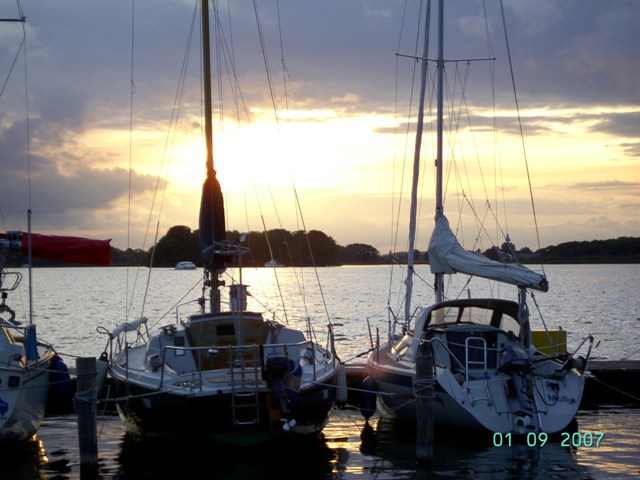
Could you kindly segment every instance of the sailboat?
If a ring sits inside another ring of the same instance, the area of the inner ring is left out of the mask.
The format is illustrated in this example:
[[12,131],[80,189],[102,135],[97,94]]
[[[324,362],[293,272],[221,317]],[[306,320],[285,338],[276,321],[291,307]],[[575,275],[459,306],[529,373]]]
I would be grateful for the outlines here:
[[44,417],[49,389],[49,373],[56,354],[51,346],[37,341],[35,324],[30,323],[25,327],[15,320],[15,311],[6,303],[8,293],[17,289],[22,279],[22,273],[17,271],[6,271],[4,263],[5,251],[18,250],[21,243],[20,239],[6,234],[0,241],[2,248],[0,259],[0,291],[2,296],[0,306],[0,443],[15,443],[24,441],[35,435]]
[[[18,444],[33,437],[42,423],[48,403],[52,400],[63,402],[71,400],[71,385],[67,367],[52,346],[39,338],[33,318],[32,258],[36,257],[57,262],[107,265],[110,261],[109,241],[87,239],[75,237],[31,233],[31,208],[28,213],[28,232],[14,231],[0,233],[0,443],[4,446]],[[8,303],[10,293],[17,291],[23,279],[23,271],[10,269],[12,265],[24,265],[25,257],[28,270],[29,288],[28,323],[17,319],[16,311]],[[21,13],[20,18],[1,18],[0,22],[25,23],[26,17]]]
[[61,392],[64,388],[63,383],[70,388],[67,368],[52,346],[39,339],[31,314],[27,324],[23,325],[16,318],[16,313],[7,303],[8,294],[19,287],[23,277],[22,272],[9,270],[6,263],[12,260],[19,261],[25,254],[29,259],[29,276],[31,277],[31,257],[35,256],[50,260],[99,265],[109,264],[109,241],[94,240],[75,237],[42,235],[14,231],[0,234],[0,355],[0,443],[16,443],[27,440],[35,435],[44,417],[48,401],[52,393]]
[[[548,292],[548,281],[544,275],[521,265],[491,260],[478,253],[465,250],[455,236],[444,213],[443,195],[443,93],[445,60],[443,42],[444,2],[440,0],[438,20],[437,93],[437,146],[435,226],[428,247],[430,269],[435,276],[435,303],[410,315],[413,267],[410,262],[406,281],[405,320],[400,334],[392,330],[386,343],[375,345],[367,361],[369,372],[366,385],[377,392],[377,405],[384,416],[415,420],[418,414],[416,397],[422,395],[431,395],[434,424],[443,426],[503,433],[526,434],[534,432],[554,433],[564,430],[575,417],[582,396],[585,380],[584,373],[593,341],[592,337],[586,337],[578,347],[588,346],[586,358],[564,352],[543,354],[533,345],[527,297],[530,290]],[[512,285],[518,294],[514,300],[499,298],[458,298],[447,300],[444,296],[444,276],[458,273]],[[425,51],[422,61],[422,86],[415,154],[414,175],[418,172],[428,52],[428,33],[425,33]],[[410,255],[415,239],[417,181],[414,177],[410,226]],[[425,366],[427,375],[417,377],[417,363],[425,359],[423,349],[427,349],[433,361]]]
[[[187,435],[233,445],[254,445],[292,434],[314,435],[320,432],[328,420],[336,396],[340,365],[333,346],[333,333],[329,329],[326,347],[316,343],[314,335],[265,319],[261,312],[247,310],[247,287],[242,282],[242,258],[250,251],[245,246],[225,240],[225,216],[222,191],[213,164],[211,88],[209,49],[209,9],[207,0],[201,2],[202,11],[204,95],[205,106],[206,178],[203,185],[200,209],[200,241],[204,271],[204,285],[202,297],[198,299],[199,311],[181,318],[181,312],[176,311],[176,321],[161,327],[158,332],[149,335],[146,317],[123,323],[110,332],[108,348],[109,373],[114,385],[117,409],[128,431],[137,437]],[[224,304],[221,290],[225,283],[221,277],[228,265],[238,268],[239,281],[229,285],[228,302]],[[130,345],[131,336],[140,341]],[[210,294],[207,302],[205,289]]]

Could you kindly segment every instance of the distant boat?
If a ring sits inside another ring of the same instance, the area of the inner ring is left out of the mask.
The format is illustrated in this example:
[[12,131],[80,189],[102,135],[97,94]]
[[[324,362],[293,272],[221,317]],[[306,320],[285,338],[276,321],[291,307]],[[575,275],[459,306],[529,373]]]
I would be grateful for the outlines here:
[[175,269],[176,270],[194,270],[198,267],[192,262],[188,261],[181,261],[176,264]]
[[[204,285],[197,312],[182,317],[176,311],[176,320],[149,331],[146,317],[123,323],[110,332],[107,351],[111,353],[109,373],[114,383],[117,408],[127,430],[135,436],[175,435],[180,439],[190,436],[204,436],[223,443],[249,445],[261,443],[291,433],[314,435],[320,432],[328,420],[336,395],[341,364],[334,352],[333,331],[329,328],[326,345],[319,344],[309,321],[306,336],[303,330],[283,325],[254,311],[247,310],[247,288],[242,283],[242,256],[250,251],[245,246],[226,241],[223,196],[213,163],[208,3],[201,1],[202,25],[206,159],[206,177],[203,185],[200,209],[200,244],[204,267]],[[239,281],[229,284],[229,304],[222,309],[221,287],[228,281],[223,275],[228,265],[238,266]],[[132,343],[126,335],[134,335],[138,341]],[[283,469],[287,460],[284,452]]]
[[[404,322],[394,322],[385,344],[375,346],[368,359],[369,377],[366,381],[369,391],[378,391],[377,404],[384,416],[417,420],[422,399],[431,398],[434,423],[448,427],[486,430],[505,434],[552,433],[564,430],[574,418],[581,401],[585,380],[584,372],[593,341],[591,336],[585,338],[578,348],[590,341],[586,360],[565,352],[548,354],[537,351],[533,343],[526,297],[529,289],[547,292],[548,284],[545,276],[518,264],[505,264],[464,249],[457,239],[444,214],[443,199],[443,106],[445,61],[443,55],[443,0],[439,1],[439,49],[437,63],[437,153],[435,225],[428,248],[430,268],[435,277],[435,304],[411,311],[412,261],[407,270]],[[444,298],[444,276],[456,273],[497,281],[517,287],[517,301],[495,298]],[[413,252],[416,220],[416,190],[420,161],[420,141],[423,110],[421,101],[418,115],[409,239],[409,252]],[[423,100],[427,75],[426,63],[429,53],[425,51],[422,58],[424,63],[421,96]],[[418,378],[417,371],[421,365],[425,373]],[[370,405],[372,396],[367,393],[366,400]],[[403,331],[395,333],[396,326]],[[365,415],[373,412],[368,408]]]
[[285,265],[281,263],[276,260],[272,259],[272,260],[265,262],[264,266],[266,267],[273,268],[280,267],[284,267]]

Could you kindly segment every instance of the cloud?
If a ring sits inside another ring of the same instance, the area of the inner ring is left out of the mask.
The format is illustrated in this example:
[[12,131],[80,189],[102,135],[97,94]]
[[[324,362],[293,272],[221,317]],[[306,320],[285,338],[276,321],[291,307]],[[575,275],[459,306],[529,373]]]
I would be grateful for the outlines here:
[[627,191],[630,193],[637,194],[640,190],[640,182],[632,182],[613,180],[615,181],[593,182],[582,182],[571,185],[570,188],[581,190],[601,191],[606,190]]
[[[60,89],[57,95],[40,89],[33,102],[31,117],[28,126],[24,118],[0,124],[0,168],[3,173],[0,177],[0,203],[6,228],[23,228],[27,210],[30,206],[39,218],[39,228],[52,229],[63,229],[84,223],[84,216],[93,217],[93,212],[113,208],[115,202],[126,196],[129,182],[129,173],[125,168],[100,166],[109,163],[109,152],[102,152],[81,142],[87,127],[87,98],[81,95],[73,95],[66,89]],[[152,189],[156,181],[149,177],[132,171],[131,181],[136,193],[141,194]],[[27,149],[27,131],[30,139]]]
[[[131,3],[66,1],[46,2],[23,0],[28,32],[32,202],[51,227],[98,223],[101,217],[110,224],[107,228],[121,229],[115,224],[124,213],[119,201],[128,194],[127,160],[118,150],[93,143],[90,132],[128,132],[130,109],[133,105],[135,128],[145,132],[167,129],[195,2],[169,0],[135,3],[135,32],[131,38]],[[640,157],[640,112],[640,64],[637,60],[637,47],[640,43],[640,3],[634,0],[603,2],[599,0],[504,0],[517,91],[526,135],[566,140],[575,132],[603,139],[602,144],[614,151],[618,167]],[[401,112],[407,109],[415,61],[394,55],[421,49],[414,32],[424,24],[418,16],[419,3],[394,0],[336,0],[281,3],[279,13],[272,2],[258,2],[273,83],[287,78],[291,122],[367,119],[372,113],[400,124],[397,129],[376,125],[375,133],[404,132],[407,126]],[[512,89],[497,2],[447,1],[446,56],[487,57],[488,43],[476,40],[485,29],[483,6],[487,8],[495,57],[494,81],[499,130],[516,135],[520,129],[513,114]],[[0,206],[6,218],[23,213],[26,203],[26,123],[16,107],[23,97],[16,93],[18,82],[11,82],[0,104]],[[311,207],[322,229],[346,242],[388,243],[386,226],[389,207],[387,198],[334,198],[328,194],[313,198]],[[252,2],[231,2],[233,35],[225,30],[225,41],[235,54],[234,69],[249,108],[254,112],[271,110],[269,93],[257,87],[267,81]],[[638,180],[616,172],[597,179],[554,188],[567,198],[541,203],[556,227],[560,213],[600,219],[603,212],[594,197],[624,192],[624,199],[615,201],[614,209],[633,212]],[[318,129],[309,144],[319,152],[328,152],[343,169],[331,173],[360,188],[390,188],[374,184],[366,163],[372,139],[321,137]],[[490,77],[487,63],[473,62],[465,96],[476,133],[493,129],[493,120],[483,114],[493,104],[490,94],[475,100],[480,82]],[[183,117],[199,110],[199,54],[193,47],[190,57]],[[16,50],[16,35],[0,30],[0,75],[4,73]],[[467,66],[448,64],[448,92],[460,100],[460,82]],[[133,190],[140,195],[148,194],[156,181],[143,173],[132,171]],[[284,106],[282,85],[273,85],[277,104]],[[7,16],[14,5],[2,4],[0,16]],[[296,166],[304,167],[309,155],[301,154]],[[226,114],[236,113],[232,104],[224,104]],[[228,57],[219,62],[232,71]],[[570,195],[590,194],[584,201]],[[186,215],[174,208],[171,215]],[[361,172],[349,179],[351,171]]]
[[599,116],[591,130],[610,134],[622,137],[627,137],[636,139],[640,134],[640,110],[636,111],[628,112],[613,112],[605,116]]

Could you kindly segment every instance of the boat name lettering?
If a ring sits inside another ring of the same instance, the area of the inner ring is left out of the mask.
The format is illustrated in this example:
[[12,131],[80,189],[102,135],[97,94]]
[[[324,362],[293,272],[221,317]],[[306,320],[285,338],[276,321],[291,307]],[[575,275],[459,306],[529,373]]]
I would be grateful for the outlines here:
[[566,403],[570,405],[574,405],[576,403],[576,399],[575,398],[566,396],[567,395],[548,394],[547,397],[548,401],[551,402],[557,403],[558,402],[562,403]]

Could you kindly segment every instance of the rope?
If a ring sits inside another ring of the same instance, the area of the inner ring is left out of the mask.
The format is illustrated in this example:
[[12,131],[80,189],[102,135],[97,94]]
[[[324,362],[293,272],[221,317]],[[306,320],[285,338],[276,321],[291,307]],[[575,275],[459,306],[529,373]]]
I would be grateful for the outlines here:
[[640,402],[640,398],[626,392],[604,382],[596,377],[592,374],[588,377],[607,387],[636,401],[636,402]]
[[[415,398],[427,399],[431,399],[435,398],[434,385],[435,387],[436,382],[435,378],[431,379],[420,379],[422,380],[414,379],[413,382],[414,392]],[[423,393],[425,392],[431,392],[429,393]]]

